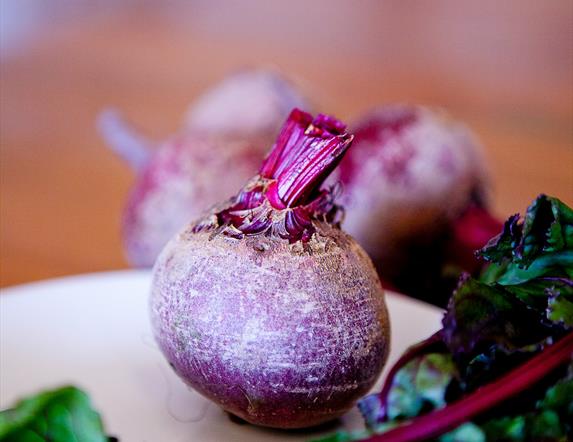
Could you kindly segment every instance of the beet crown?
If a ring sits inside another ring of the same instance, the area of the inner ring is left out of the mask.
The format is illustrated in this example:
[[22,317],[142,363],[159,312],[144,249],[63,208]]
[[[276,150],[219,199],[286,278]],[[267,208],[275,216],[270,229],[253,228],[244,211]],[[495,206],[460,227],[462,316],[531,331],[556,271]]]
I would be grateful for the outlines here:
[[298,109],[294,109],[289,116],[268,156],[264,161],[257,176],[250,180],[242,190],[222,207],[216,208],[213,214],[195,225],[194,231],[210,230],[239,238],[245,235],[265,234],[278,236],[292,242],[309,240],[315,230],[312,224],[312,220],[319,220],[333,224],[338,224],[341,218],[342,208],[334,203],[336,187],[319,190],[320,186],[337,165],[352,142],[353,136],[346,132],[346,126],[335,118],[321,114],[314,118],[309,114]]

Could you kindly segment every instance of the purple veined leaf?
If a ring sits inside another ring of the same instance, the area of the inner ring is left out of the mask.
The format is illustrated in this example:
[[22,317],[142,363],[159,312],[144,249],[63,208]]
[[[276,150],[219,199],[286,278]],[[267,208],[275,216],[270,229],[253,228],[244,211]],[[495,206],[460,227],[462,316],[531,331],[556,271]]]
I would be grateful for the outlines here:
[[359,408],[368,426],[373,428],[379,423],[384,422],[387,418],[387,411],[388,397],[393,385],[393,382],[396,375],[405,365],[416,358],[429,353],[448,352],[443,343],[440,332],[437,332],[425,340],[409,348],[390,369],[380,393],[371,394],[359,402]]

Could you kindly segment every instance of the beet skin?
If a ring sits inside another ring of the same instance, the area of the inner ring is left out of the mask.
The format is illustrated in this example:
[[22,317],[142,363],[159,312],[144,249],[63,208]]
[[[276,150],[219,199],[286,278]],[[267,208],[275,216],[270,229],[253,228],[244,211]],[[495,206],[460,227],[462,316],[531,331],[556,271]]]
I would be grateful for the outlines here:
[[170,241],[157,259],[154,269],[150,307],[153,332],[161,350],[178,375],[189,385],[227,411],[253,424],[279,428],[299,428],[313,426],[339,417],[373,386],[385,363],[389,348],[389,321],[382,287],[370,258],[351,237],[339,229],[340,209],[334,202],[332,189],[319,189],[322,182],[336,165],[352,141],[343,124],[322,114],[314,119],[308,114],[294,110],[259,172],[237,195],[185,229]]
[[340,416],[374,385],[388,354],[388,318],[380,283],[367,255],[349,236],[323,223],[318,228],[305,251],[300,243],[290,245],[286,240],[278,243],[260,238],[241,240],[218,235],[209,242],[207,233],[192,233],[189,229],[171,241],[156,263],[151,304],[153,329],[161,349],[178,374],[193,388],[217,403],[224,409],[254,424],[283,428],[294,428],[312,426]]

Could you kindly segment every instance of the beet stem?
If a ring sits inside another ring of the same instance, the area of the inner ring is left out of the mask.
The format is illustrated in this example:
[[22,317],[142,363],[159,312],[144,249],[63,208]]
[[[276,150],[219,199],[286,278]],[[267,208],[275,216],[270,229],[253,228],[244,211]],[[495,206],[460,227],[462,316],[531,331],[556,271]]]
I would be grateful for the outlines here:
[[198,223],[193,227],[193,231],[210,230],[232,236],[268,234],[277,236],[293,243],[298,241],[307,242],[315,232],[314,219],[337,226],[341,218],[341,207],[335,204],[335,187],[319,190],[322,183],[337,165],[351,144],[353,136],[345,132],[346,126],[335,118],[320,114],[314,120],[311,115],[298,109],[293,109],[281,130],[276,142],[261,167],[258,175],[254,177],[240,193],[230,200],[229,204],[212,217]]
[[441,409],[415,419],[408,423],[382,434],[373,436],[362,440],[364,442],[407,442],[424,440],[437,437],[453,429],[506,400],[518,393],[530,388],[543,379],[551,372],[565,363],[569,362],[573,355],[573,332],[570,332],[561,339],[525,363],[515,368],[497,380],[486,385],[463,398]]
[[294,109],[283,127],[271,152],[260,169],[260,175],[265,178],[277,180],[276,192],[279,200],[287,207],[302,205],[308,202],[308,198],[318,188],[339,162],[351,143],[353,137],[345,132],[345,126],[340,122],[332,117],[320,115],[313,119],[311,115],[298,109]]
[[108,109],[100,113],[97,122],[97,126],[99,131],[109,148],[126,161],[134,171],[139,171],[147,164],[152,152],[152,142],[142,135],[137,129],[127,122],[120,112],[114,109]]

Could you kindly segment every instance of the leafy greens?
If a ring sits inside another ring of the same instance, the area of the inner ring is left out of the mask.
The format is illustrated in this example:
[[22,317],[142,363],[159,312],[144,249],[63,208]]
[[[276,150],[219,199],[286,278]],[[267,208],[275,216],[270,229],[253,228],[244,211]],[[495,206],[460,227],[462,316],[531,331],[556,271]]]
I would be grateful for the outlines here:
[[523,219],[516,214],[507,220],[501,233],[492,239],[476,254],[490,263],[478,280],[464,274],[451,297],[439,332],[407,352],[392,369],[381,392],[366,397],[358,404],[369,430],[357,433],[340,432],[320,441],[339,442],[356,440],[383,441],[437,440],[442,441],[484,441],[488,440],[525,441],[532,440],[565,441],[573,438],[573,210],[556,198],[540,195],[529,207]]
[[67,386],[55,390],[42,392],[36,395],[23,399],[12,408],[0,412],[0,442],[41,442],[45,441],[62,442],[107,442],[113,440],[105,435],[101,419],[98,413],[92,408],[89,398],[85,392],[73,386]]

